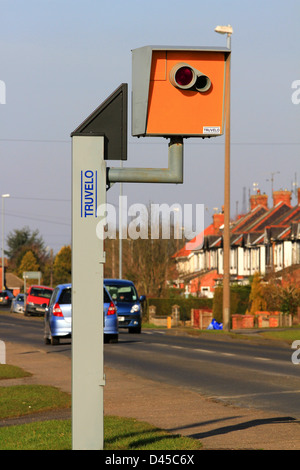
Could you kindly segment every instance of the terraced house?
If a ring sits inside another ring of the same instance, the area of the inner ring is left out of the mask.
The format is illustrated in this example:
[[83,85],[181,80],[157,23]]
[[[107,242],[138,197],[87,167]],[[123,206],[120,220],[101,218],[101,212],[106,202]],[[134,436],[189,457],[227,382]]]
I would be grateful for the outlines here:
[[[257,272],[265,275],[273,272],[278,273],[286,268],[300,266],[300,188],[298,188],[298,199],[296,207],[291,205],[292,192],[285,190],[273,191],[273,206],[268,208],[268,195],[259,193],[250,196],[250,211],[246,214],[239,216],[235,221],[231,222],[230,233],[231,246],[230,251],[230,268],[231,282],[248,283],[250,276]],[[214,288],[223,278],[223,236],[222,232],[224,220],[224,214],[214,214],[212,224],[203,231],[203,244],[192,250],[188,250],[186,245],[174,255],[179,276],[179,283],[181,287],[185,286],[187,292],[197,295],[213,296]]]

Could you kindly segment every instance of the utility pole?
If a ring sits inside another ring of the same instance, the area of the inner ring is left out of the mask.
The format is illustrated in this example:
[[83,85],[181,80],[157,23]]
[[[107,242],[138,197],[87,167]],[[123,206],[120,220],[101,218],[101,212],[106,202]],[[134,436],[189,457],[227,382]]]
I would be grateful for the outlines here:
[[[223,242],[223,329],[229,331],[230,329],[230,129],[230,90],[231,82],[230,84],[231,74],[231,54],[230,54],[227,61],[226,78],[226,89],[225,100],[226,104],[225,131],[225,158],[224,181],[224,219]],[[215,31],[222,34],[227,34],[227,48],[231,51],[231,35],[233,31],[232,27],[230,25],[226,26],[216,26]]]

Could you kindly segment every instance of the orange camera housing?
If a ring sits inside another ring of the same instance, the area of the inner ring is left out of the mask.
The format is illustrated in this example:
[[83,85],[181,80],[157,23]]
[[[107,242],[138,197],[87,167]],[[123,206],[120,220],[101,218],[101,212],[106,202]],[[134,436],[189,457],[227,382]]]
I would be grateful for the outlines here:
[[205,48],[186,48],[146,46],[133,51],[132,104],[132,136],[160,136],[209,137],[223,134],[225,111],[225,98],[226,80],[228,71],[226,65],[230,50],[226,48],[221,49]]

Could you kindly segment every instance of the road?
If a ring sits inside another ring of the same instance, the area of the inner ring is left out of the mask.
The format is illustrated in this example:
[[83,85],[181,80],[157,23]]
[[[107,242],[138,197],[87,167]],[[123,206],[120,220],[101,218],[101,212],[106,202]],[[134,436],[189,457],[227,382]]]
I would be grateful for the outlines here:
[[[106,344],[104,348],[104,361],[106,366],[129,372],[143,377],[196,391],[212,399],[239,406],[276,411],[297,419],[300,419],[300,364],[293,364],[291,358],[293,350],[286,346],[282,347],[245,342],[186,336],[178,336],[164,331],[146,330],[139,334],[129,334],[125,331],[120,333],[118,344]],[[43,322],[41,318],[32,318],[0,313],[0,340],[29,344],[40,349],[48,350],[54,347],[43,344]],[[59,346],[55,346],[55,351],[71,357],[71,340],[65,340]]]

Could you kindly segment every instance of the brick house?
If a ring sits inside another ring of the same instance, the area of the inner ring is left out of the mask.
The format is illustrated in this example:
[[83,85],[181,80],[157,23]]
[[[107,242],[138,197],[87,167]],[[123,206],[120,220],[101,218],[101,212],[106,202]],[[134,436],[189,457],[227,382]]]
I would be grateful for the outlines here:
[[[298,193],[298,202],[295,207],[291,207],[291,192],[284,190],[273,192],[273,204],[271,208],[268,207],[268,196],[259,192],[250,197],[250,209],[248,213],[239,216],[236,220],[231,222],[230,231],[230,270],[231,282],[248,283],[250,276],[257,272],[262,274],[277,273],[287,268],[300,266],[300,187]],[[212,224],[203,231],[203,244],[192,250],[188,250],[186,245],[178,252],[174,256],[180,281],[185,285],[187,291],[195,295],[205,294],[209,296],[213,295],[214,288],[223,276],[223,236],[222,232],[224,219],[224,213],[214,214]]]
[[[4,282],[6,289],[10,290],[15,296],[19,293],[20,293],[24,286],[24,281],[14,274],[12,273],[7,273],[5,268],[4,273]],[[1,282],[2,284],[2,261],[1,259],[0,272],[0,276]],[[6,259],[4,263],[4,264],[6,268]]]

